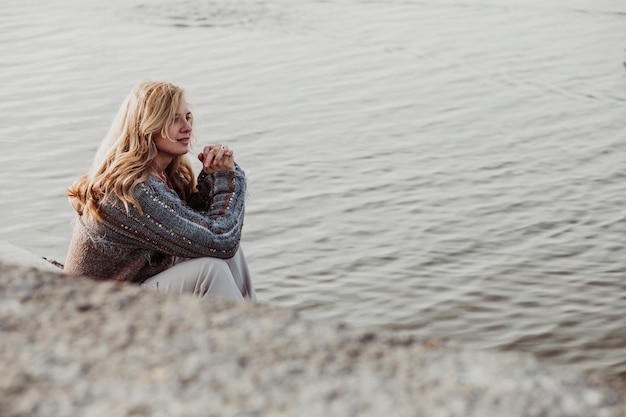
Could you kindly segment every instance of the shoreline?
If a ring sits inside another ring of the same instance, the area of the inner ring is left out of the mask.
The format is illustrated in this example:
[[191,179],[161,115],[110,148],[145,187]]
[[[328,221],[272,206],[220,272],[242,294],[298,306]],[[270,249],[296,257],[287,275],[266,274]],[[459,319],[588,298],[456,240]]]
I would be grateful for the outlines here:
[[96,281],[65,275],[54,265],[26,251],[3,242],[0,246],[0,336],[5,346],[0,362],[4,374],[0,381],[0,413],[5,417],[60,415],[74,416],[117,415],[192,416],[221,415],[254,416],[502,416],[626,416],[624,389],[602,374],[582,374],[565,367],[546,364],[528,354],[467,349],[366,328],[357,328],[331,321],[311,321],[302,318],[295,310],[263,304],[219,302],[204,303],[189,296],[155,294],[131,285]]

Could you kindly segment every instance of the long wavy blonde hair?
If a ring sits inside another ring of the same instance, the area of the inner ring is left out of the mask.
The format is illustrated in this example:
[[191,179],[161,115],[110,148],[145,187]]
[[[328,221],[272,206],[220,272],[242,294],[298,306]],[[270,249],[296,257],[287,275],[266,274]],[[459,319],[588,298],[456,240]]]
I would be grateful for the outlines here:
[[[110,129],[99,148],[91,168],[70,187],[67,194],[78,214],[83,214],[100,221],[99,206],[114,196],[122,201],[128,211],[130,205],[134,205],[141,213],[141,208],[134,196],[136,186],[150,177],[150,167],[157,154],[157,149],[154,139],[156,132],[170,140],[168,130],[182,104],[186,103],[184,89],[167,82],[142,82],[134,87],[123,103]],[[185,154],[175,157],[165,170],[166,174],[175,191],[184,199],[195,190],[196,184],[191,164]],[[195,135],[192,131],[192,143],[195,143]]]

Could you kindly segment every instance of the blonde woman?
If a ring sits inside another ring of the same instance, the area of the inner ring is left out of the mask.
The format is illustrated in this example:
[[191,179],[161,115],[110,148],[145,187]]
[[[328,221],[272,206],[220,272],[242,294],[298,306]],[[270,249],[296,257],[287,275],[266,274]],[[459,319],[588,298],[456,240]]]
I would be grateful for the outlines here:
[[165,292],[192,293],[205,298],[223,298],[235,300],[256,299],[255,293],[244,255],[239,246],[244,217],[244,201],[246,190],[246,179],[243,171],[234,161],[233,153],[226,145],[205,146],[198,157],[202,163],[202,171],[196,180],[186,153],[194,142],[193,117],[185,98],[184,90],[170,83],[160,82],[144,82],[135,86],[122,105],[117,116],[99,149],[90,170],[69,188],[68,196],[78,215],[65,265],[66,272],[104,280],[127,281]]

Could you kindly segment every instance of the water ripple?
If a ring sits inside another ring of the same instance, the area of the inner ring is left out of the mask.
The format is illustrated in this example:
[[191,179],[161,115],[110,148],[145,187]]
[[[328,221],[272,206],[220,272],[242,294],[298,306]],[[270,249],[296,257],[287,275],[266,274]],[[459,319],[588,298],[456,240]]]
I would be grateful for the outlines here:
[[168,79],[186,85],[196,111],[200,141],[231,143],[251,182],[243,241],[262,301],[300,308],[307,317],[343,320],[359,325],[375,325],[482,348],[525,350],[555,362],[625,375],[626,264],[621,243],[626,232],[626,176],[624,46],[622,5],[610,0],[481,2],[433,1],[184,0],[179,2],[61,0],[10,2],[0,17],[3,62],[0,143],[0,218],[0,237],[50,258],[63,260],[74,218],[64,195],[66,187],[86,169],[119,104],[131,85],[142,79]]

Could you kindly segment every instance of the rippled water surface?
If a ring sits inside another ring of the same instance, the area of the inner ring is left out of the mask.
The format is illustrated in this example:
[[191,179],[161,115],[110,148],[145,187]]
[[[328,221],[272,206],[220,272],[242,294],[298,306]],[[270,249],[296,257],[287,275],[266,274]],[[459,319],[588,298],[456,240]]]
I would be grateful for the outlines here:
[[146,79],[167,79],[186,86],[195,109],[200,143],[228,143],[251,180],[243,241],[262,301],[298,307],[306,317],[340,319],[356,325],[378,325],[422,336],[441,338],[472,347],[523,350],[560,363],[626,375],[626,68],[626,4],[621,0],[513,0],[509,2],[449,0],[307,0],[59,1],[10,0],[2,5],[0,41],[0,113],[0,238],[52,259],[64,260],[74,216],[64,196],[65,188],[86,169],[120,102],[135,82]]

